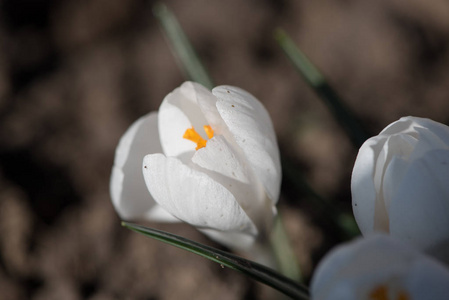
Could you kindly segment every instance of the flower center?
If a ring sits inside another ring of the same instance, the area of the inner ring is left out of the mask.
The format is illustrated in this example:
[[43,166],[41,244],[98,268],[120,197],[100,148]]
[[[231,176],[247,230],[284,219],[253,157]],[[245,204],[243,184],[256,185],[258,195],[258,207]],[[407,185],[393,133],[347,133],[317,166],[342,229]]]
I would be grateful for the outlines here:
[[[200,149],[206,146],[207,141],[200,136],[193,127],[191,128],[186,130],[183,136],[183,138],[191,141],[197,144],[196,150]],[[210,125],[204,125],[203,128],[209,139],[210,139],[214,136],[214,132]]]
[[[381,285],[373,289],[369,295],[369,299],[372,300],[390,300],[387,287],[383,285]],[[398,291],[400,292],[396,294],[396,296],[395,300],[409,300],[410,298],[407,293],[403,291]]]

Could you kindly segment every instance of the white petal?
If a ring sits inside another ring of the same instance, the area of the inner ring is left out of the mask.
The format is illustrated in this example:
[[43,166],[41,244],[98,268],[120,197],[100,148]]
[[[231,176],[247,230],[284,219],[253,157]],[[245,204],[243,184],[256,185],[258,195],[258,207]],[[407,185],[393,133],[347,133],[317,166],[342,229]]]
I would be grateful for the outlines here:
[[[386,276],[393,271],[385,267],[393,266],[395,259],[378,253],[391,253],[391,247],[389,244],[389,238],[381,235],[374,235],[366,238],[360,238],[353,241],[336,247],[329,252],[321,261],[316,269],[312,279],[311,288],[312,299],[345,299],[349,300],[354,299],[363,299],[366,297],[360,297],[360,290],[368,289],[372,286],[375,286],[379,280],[379,273]],[[405,266],[404,261],[397,261],[401,265],[393,267],[397,269]],[[406,261],[410,259],[403,256],[402,258]]]
[[219,174],[236,180],[243,183],[250,183],[249,175],[243,163],[230,146],[229,144],[223,136],[215,136],[207,142],[207,146],[197,151],[192,158],[192,161],[201,167]]
[[[313,299],[344,299],[343,296],[349,297],[345,299],[356,299],[357,289],[366,284],[366,277],[368,277],[368,282],[375,280],[376,273],[390,272],[384,268],[389,265],[390,267],[395,260],[387,256],[378,255],[383,252],[389,253],[391,250],[390,239],[382,235],[375,235],[365,238],[360,238],[353,241],[336,247],[329,252],[321,261],[316,269],[312,279],[311,288]],[[399,266],[404,266],[404,261],[398,261],[401,265]],[[404,256],[403,260],[408,261],[409,259]],[[355,281],[359,285],[355,287]],[[365,275],[365,280],[361,277]],[[369,270],[369,274],[365,273]]]
[[[390,291],[404,291],[413,299],[427,299],[427,297],[422,298],[417,297],[423,290],[434,295],[441,295],[437,297],[428,299],[446,299],[447,295],[442,293],[449,289],[449,271],[433,260],[410,248],[396,240],[387,236],[379,235],[374,235],[366,238],[360,238],[354,241],[338,247],[331,251],[319,264],[312,279],[311,288],[312,299],[324,300],[329,299],[368,299],[369,294],[379,286],[384,286]],[[436,284],[430,283],[436,279]]]
[[449,146],[449,127],[445,125],[426,118],[422,118],[407,116],[409,117],[402,117],[401,119],[390,124],[379,134],[382,135],[390,135],[399,133],[408,134],[416,138],[420,135],[422,135],[422,130],[420,133],[420,129],[426,129],[433,137],[433,139],[438,139],[444,143]]
[[[245,177],[250,178],[258,178],[255,180],[251,180],[255,188],[259,189],[259,185],[262,184],[256,174],[254,169],[248,164],[247,160],[247,156],[241,147],[236,141],[236,137],[230,130],[220,114],[217,107],[217,102],[223,101],[216,97],[212,99],[209,97],[210,92],[205,93],[197,92],[197,100],[199,105],[209,124],[211,125],[215,132],[215,137],[224,137],[225,141],[229,148],[231,148],[237,160],[240,161],[241,168],[245,168]],[[272,205],[276,205],[274,204],[277,203],[272,201]],[[271,215],[272,217],[273,213],[272,211]],[[211,161],[211,166],[213,163]]]
[[358,153],[354,166],[351,181],[352,203],[353,211],[358,225],[362,233],[366,234],[374,230],[375,207],[377,199],[377,194],[374,180],[376,161],[382,149],[385,138],[377,136],[369,139],[363,144]]
[[428,299],[443,300],[448,298],[449,292],[449,272],[447,268],[433,260],[427,259],[420,259],[414,261],[409,267],[409,273],[405,281],[404,286],[405,288],[413,298],[411,299]]
[[420,158],[428,152],[428,151],[438,149],[449,149],[449,146],[433,132],[426,128],[419,127],[415,128],[415,129],[419,136],[416,144],[409,158],[410,161],[412,161]]
[[[193,155],[197,145],[193,142],[183,138],[185,131],[190,128],[194,127],[200,135],[207,140],[207,136],[202,130],[203,126],[208,124],[197,103],[197,91],[208,92],[205,88],[198,84],[191,82],[186,82],[165,97],[159,109],[159,131],[163,152],[168,156]],[[214,99],[213,95],[209,92],[210,97]]]
[[234,250],[239,251],[246,251],[252,248],[255,242],[255,236],[243,233],[237,232],[225,232],[212,229],[201,229],[199,230],[213,240]]
[[148,155],[144,158],[143,169],[146,184],[154,199],[165,209],[173,215],[182,220],[195,226],[202,228],[210,228],[222,231],[239,232],[251,235],[257,234],[257,230],[252,222],[229,191],[219,183],[215,181],[205,174],[195,170],[183,164],[179,159],[171,157],[166,157],[161,154]]
[[393,195],[395,195],[397,190],[401,183],[407,171],[409,166],[409,162],[405,159],[395,155],[388,165],[384,175],[383,182],[383,195],[386,211],[389,212],[392,199]]
[[428,151],[422,158],[414,161],[410,166],[398,189],[391,202],[390,209],[390,232],[392,236],[400,238],[413,244],[421,249],[431,248],[442,242],[449,240],[449,186],[448,182],[449,174],[449,150],[439,150]]
[[[121,138],[116,150],[110,183],[110,192],[113,204],[120,217],[127,220],[145,217],[147,215],[151,215],[153,209],[159,210],[158,205],[153,199],[146,188],[141,168],[142,161],[145,155],[162,151],[157,128],[157,121],[158,117],[156,111],[142,117],[132,124]],[[175,219],[166,213],[165,216],[160,213],[149,219],[165,221],[172,221]]]
[[210,91],[204,88],[197,88],[196,91],[196,99],[199,106],[203,114],[206,119],[208,124],[214,129],[214,135],[221,135],[225,136],[229,143],[233,138],[228,129],[224,121],[220,115],[217,108],[217,104],[218,98],[213,95]]
[[[406,133],[411,134],[415,131],[413,127],[413,126],[417,124],[415,122],[416,117],[402,117],[402,118],[390,124],[382,130],[379,134],[380,135],[391,135],[401,133]],[[415,137],[417,136],[416,134]]]
[[198,150],[192,158],[192,162],[203,169],[200,170],[208,174],[209,177],[218,182],[230,191],[249,217],[257,224],[261,224],[261,226],[271,226],[273,217],[273,213],[271,207],[271,202],[267,198],[264,190],[244,160],[235,153],[226,139],[222,136],[216,136],[208,141],[206,147]]
[[150,210],[145,213],[142,217],[142,219],[158,222],[181,222],[181,220],[180,220],[171,214],[158,204],[156,202],[156,205]]
[[447,146],[449,146],[449,126],[443,124],[426,118],[408,117],[409,118],[413,119],[414,123],[421,127],[426,129],[441,140]]
[[277,202],[280,190],[281,172],[279,153],[275,134],[272,123],[267,111],[259,101],[250,94],[243,90],[235,87],[227,86],[220,86],[213,89],[212,93],[219,99],[216,104],[219,113],[234,138],[235,142],[240,146],[256,175],[262,183],[268,196],[274,204]]
[[[395,134],[387,137],[385,142],[379,155],[376,164],[376,169],[374,179],[377,195],[375,209],[374,229],[378,231],[389,232],[388,208],[391,198],[392,190],[396,188],[396,186],[392,185],[392,182],[399,182],[407,168],[406,163],[400,164],[402,160],[407,161],[417,141],[414,137],[406,134]],[[394,167],[391,164],[394,159]],[[384,179],[387,174],[388,178]],[[395,168],[396,167],[403,167],[401,168]]]
[[418,141],[417,139],[409,135],[405,134],[394,134],[386,137],[386,141],[383,145],[382,149],[377,159],[376,165],[375,176],[374,180],[378,194],[383,188],[383,179],[386,169],[394,157],[402,158],[403,159],[408,160],[409,157]]

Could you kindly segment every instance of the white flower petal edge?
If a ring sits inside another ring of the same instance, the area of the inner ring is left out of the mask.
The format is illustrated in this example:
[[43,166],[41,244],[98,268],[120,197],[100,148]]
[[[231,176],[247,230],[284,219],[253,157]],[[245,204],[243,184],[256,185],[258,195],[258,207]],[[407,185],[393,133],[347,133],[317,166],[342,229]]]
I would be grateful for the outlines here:
[[[182,138],[187,128],[193,127],[198,129],[208,124],[198,105],[196,98],[199,91],[209,95],[209,101],[213,101],[213,95],[206,89],[197,83],[189,82],[185,82],[164,98],[159,109],[159,120],[158,125],[161,142],[164,154],[169,157],[174,157],[186,154],[192,155],[195,151],[196,145],[190,141]],[[201,130],[197,130],[199,134],[206,138]]]
[[228,232],[224,235],[222,231],[220,231],[213,229],[198,229],[200,231],[211,239],[224,245],[231,248],[231,249],[244,252],[249,250],[250,248],[251,258],[260,263],[261,263],[254,254],[257,245],[255,244],[256,236],[238,232]]
[[271,206],[271,202],[267,198],[264,189],[248,165],[246,164],[245,159],[236,154],[231,146],[223,136],[216,136],[209,140],[206,147],[197,151],[192,158],[192,162],[197,165],[192,167],[207,174],[211,178],[218,182],[234,195],[235,199],[258,228],[262,228],[267,231],[272,225],[271,221],[273,217],[273,210],[266,207]]
[[197,171],[182,163],[179,159],[171,157],[166,157],[162,154],[154,154],[145,156],[143,164],[143,171],[146,184],[154,199],[164,208],[178,218],[197,227],[207,229],[214,229],[218,231],[229,232],[236,232],[245,233],[252,236],[257,235],[257,229],[253,223],[230,192],[220,184],[212,179],[205,173]]
[[414,134],[418,128],[422,128],[426,129],[430,131],[434,134],[440,139],[444,141],[448,142],[447,137],[449,134],[449,128],[445,125],[426,118],[415,117],[407,116],[408,117],[403,117],[396,121],[390,124],[379,133],[379,135],[388,135],[395,134],[401,132],[411,134],[417,136]]
[[179,221],[167,212],[161,209],[157,203],[153,200],[146,187],[141,170],[142,161],[145,155],[162,151],[159,139],[157,128],[158,117],[156,112],[152,112],[142,117],[133,123],[121,138],[116,150],[110,183],[110,192],[113,204],[117,212],[122,219],[128,220],[133,219],[146,218],[151,215],[152,219],[156,221]]
[[379,152],[383,145],[376,136],[364,142],[358,153],[363,153],[363,155],[358,155],[353,171],[351,180],[352,202],[353,212],[358,225],[362,233],[369,232],[374,230],[375,216],[375,212],[382,213],[379,208],[376,209],[380,204],[376,197],[374,179],[373,181],[376,160]]
[[[449,271],[443,265],[394,239],[384,235],[375,235],[365,238],[360,238],[344,245],[338,246],[325,256],[318,266],[312,278],[311,291],[312,300],[329,300],[400,299],[422,299],[445,300],[449,294]],[[385,292],[384,298],[380,297],[375,298],[371,296],[376,290]],[[404,298],[398,298],[401,293]],[[386,298],[389,294],[391,298]]]
[[260,102],[251,94],[239,88],[230,86],[220,86],[212,89],[212,94],[218,98],[216,105],[218,112],[226,125],[229,131],[233,136],[235,141],[241,148],[254,171],[265,188],[267,194],[273,205],[276,204],[279,197],[281,176],[280,157],[275,134],[269,114]]
[[[449,149],[438,149],[430,151],[424,156],[412,162],[402,182],[398,187],[390,208],[390,234],[399,237],[421,249],[428,251],[437,257],[449,263]],[[425,224],[425,226],[418,226],[415,224]],[[440,253],[432,253],[437,250]]]

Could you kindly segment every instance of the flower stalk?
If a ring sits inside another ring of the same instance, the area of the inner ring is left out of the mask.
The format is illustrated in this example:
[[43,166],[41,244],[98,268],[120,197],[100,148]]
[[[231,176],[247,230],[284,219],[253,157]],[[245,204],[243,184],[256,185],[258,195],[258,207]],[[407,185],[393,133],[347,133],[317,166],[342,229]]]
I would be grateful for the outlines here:
[[297,70],[303,77],[306,81],[315,91],[328,107],[336,119],[346,132],[352,141],[355,147],[359,148],[369,136],[362,128],[362,127],[348,107],[345,106],[343,102],[333,88],[329,84],[323,75],[299,48],[295,44],[285,31],[278,29],[275,32],[275,38],[280,46],[291,61]]

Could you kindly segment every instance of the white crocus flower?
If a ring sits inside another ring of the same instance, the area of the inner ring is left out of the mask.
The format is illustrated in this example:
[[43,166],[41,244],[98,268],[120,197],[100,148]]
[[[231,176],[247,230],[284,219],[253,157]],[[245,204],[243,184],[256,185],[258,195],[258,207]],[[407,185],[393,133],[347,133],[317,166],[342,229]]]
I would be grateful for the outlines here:
[[117,148],[110,186],[113,203],[120,217],[127,220],[134,219],[144,219],[158,221],[184,221],[196,227],[214,239],[234,249],[246,250],[253,246],[254,242],[267,234],[271,227],[280,190],[281,174],[279,153],[273,126],[267,111],[257,99],[244,90],[229,86],[219,86],[210,91],[198,84],[191,82],[187,82],[165,97],[157,113],[153,112],[136,121],[123,136]]
[[319,264],[312,279],[311,288],[311,300],[318,300],[446,300],[449,296],[449,270],[443,265],[401,242],[385,235],[375,235],[365,238],[361,238],[333,249]]
[[388,126],[378,135],[367,140],[360,149],[355,164],[352,176],[352,197],[354,215],[361,231],[365,235],[375,231],[388,233],[409,243],[447,262],[449,258],[449,127],[428,119],[412,117],[404,117]]

